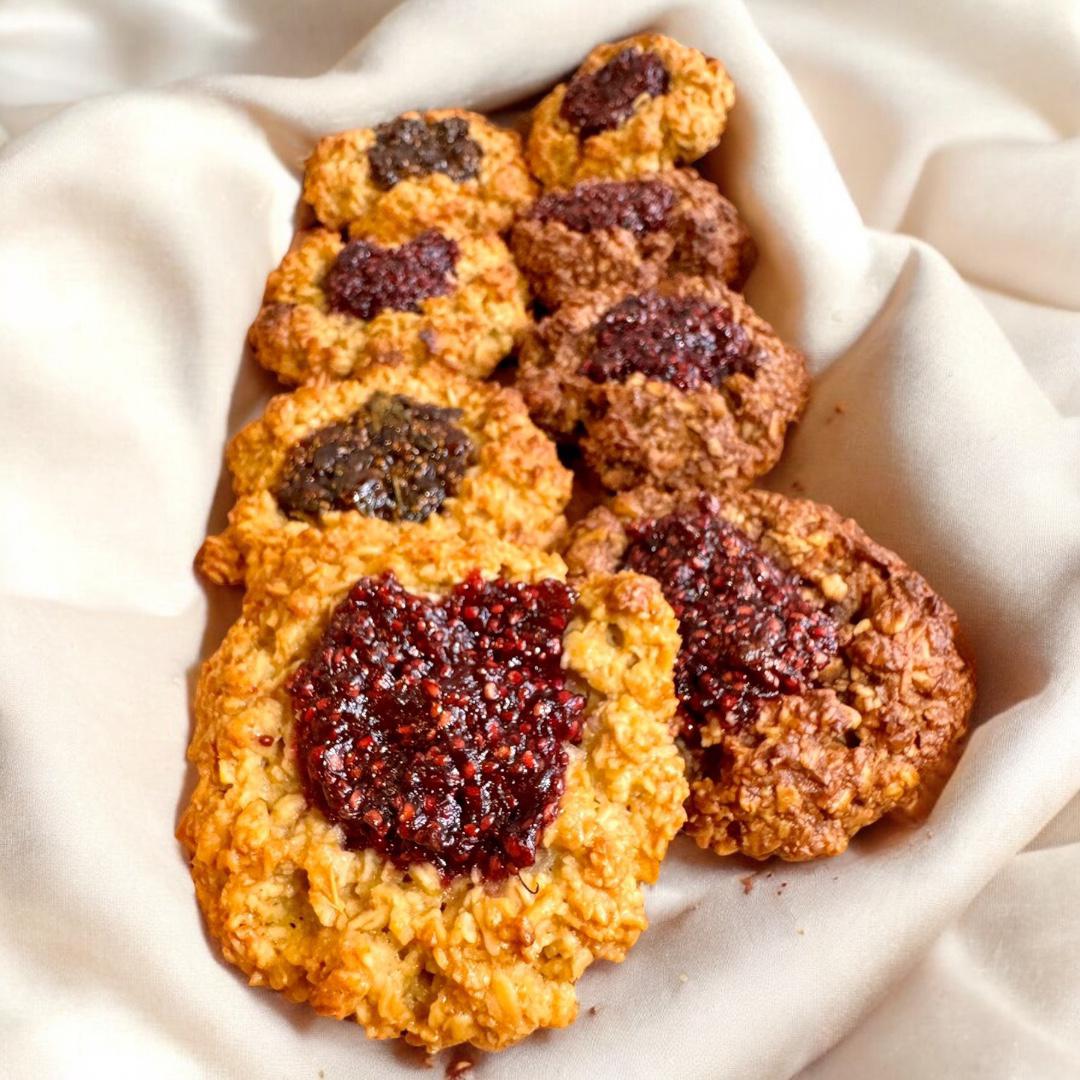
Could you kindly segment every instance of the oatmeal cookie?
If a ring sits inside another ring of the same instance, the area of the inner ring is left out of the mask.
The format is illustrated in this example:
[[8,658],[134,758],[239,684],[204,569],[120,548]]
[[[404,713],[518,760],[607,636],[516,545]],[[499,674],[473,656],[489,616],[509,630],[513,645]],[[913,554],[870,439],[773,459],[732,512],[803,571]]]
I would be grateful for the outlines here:
[[517,391],[432,369],[419,375],[401,367],[370,368],[360,379],[302,389],[273,398],[262,418],[246,426],[231,442],[226,456],[238,498],[224,533],[207,539],[196,562],[206,576],[217,583],[235,583],[274,574],[283,548],[305,549],[314,558],[338,560],[341,550],[363,543],[380,547],[410,544],[415,536],[492,534],[533,546],[548,546],[566,527],[562,512],[571,494],[572,474],[559,463],[554,445],[533,425]]
[[734,100],[734,85],[720,62],[660,34],[644,34],[595,48],[567,84],[559,84],[534,110],[527,148],[529,166],[545,187],[565,187],[589,177],[625,178],[663,170],[698,159],[718,143]]
[[306,165],[303,194],[319,221],[331,229],[351,228],[362,232],[390,227],[407,236],[430,226],[455,237],[472,232],[502,232],[510,226],[516,210],[534,198],[535,187],[524,162],[519,134],[497,127],[476,113],[445,108],[424,113],[408,112],[385,124],[326,136],[317,145]]
[[717,281],[674,276],[643,292],[619,287],[599,290],[545,318],[526,339],[521,352],[518,385],[536,421],[555,434],[570,436],[583,426],[583,455],[609,489],[622,490],[647,481],[670,486],[713,486],[734,480],[744,482],[769,470],[780,457],[787,427],[802,414],[810,382],[802,354],[782,343],[742,297]]
[[178,827],[210,933],[253,985],[269,986],[332,1017],[354,1019],[374,1038],[402,1037],[431,1051],[463,1043],[494,1051],[542,1027],[566,1026],[576,1016],[575,982],[594,959],[621,961],[646,925],[642,884],[654,881],[666,847],[685,819],[685,770],[670,731],[676,704],[671,676],[679,639],[673,614],[654,582],[633,574],[597,575],[568,588],[560,558],[493,540],[477,544],[419,538],[408,544],[354,551],[333,567],[292,551],[270,588],[248,591],[241,617],[199,676],[191,754],[199,780]]
[[474,377],[487,377],[528,326],[527,289],[503,242],[493,234],[454,239],[432,229],[401,243],[380,234],[345,241],[334,231],[317,229],[301,234],[278,268],[269,275],[263,305],[248,337],[257,360],[289,384],[348,377],[381,362],[416,368],[434,362]]
[[513,228],[510,247],[534,294],[551,309],[575,300],[583,293],[618,286],[641,290],[651,287],[663,276],[678,274],[718,280],[736,290],[742,287],[756,260],[756,247],[733,205],[710,183],[688,168],[629,180],[591,180],[544,194],[526,211]]
[[566,556],[572,576],[630,569],[657,579],[680,621],[682,646],[676,666],[679,732],[691,779],[687,830],[700,846],[722,855],[738,852],[761,860],[773,855],[795,861],[840,854],[857,831],[891,812],[903,817],[915,806],[925,811],[956,761],[974,700],[974,670],[959,651],[957,617],[921,576],[829,507],[762,491],[670,493],[643,487],[618,496],[575,526]]

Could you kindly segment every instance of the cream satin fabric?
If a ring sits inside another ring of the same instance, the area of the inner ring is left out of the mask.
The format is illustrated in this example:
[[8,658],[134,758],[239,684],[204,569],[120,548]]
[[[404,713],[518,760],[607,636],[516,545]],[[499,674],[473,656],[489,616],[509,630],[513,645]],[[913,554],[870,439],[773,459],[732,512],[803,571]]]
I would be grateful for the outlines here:
[[677,843],[649,900],[652,926],[623,966],[597,965],[581,981],[581,1020],[484,1062],[481,1077],[778,1078],[1041,1077],[1080,1075],[1080,800],[1080,731],[1080,17],[1076,4],[992,1],[883,4],[661,0],[410,0],[370,30],[387,5],[240,0],[69,3],[0,2],[0,126],[14,137],[0,153],[0,707],[0,1073],[17,1077],[416,1077],[417,1057],[244,985],[206,940],[172,830],[192,780],[183,762],[195,668],[236,614],[236,598],[205,592],[191,572],[192,553],[229,504],[220,468],[225,440],[273,391],[241,349],[267,274],[290,240],[300,164],[316,134],[434,105],[506,108],[546,87],[598,42],[653,26],[725,59],[741,94],[727,136],[707,168],[744,212],[763,252],[749,299],[810,356],[816,380],[810,409],[771,484],[832,502],[921,569],[958,610],[980,664],[978,724],[961,765],[925,828],[876,828],[832,863],[766,867],[748,895],[740,883],[750,868]]

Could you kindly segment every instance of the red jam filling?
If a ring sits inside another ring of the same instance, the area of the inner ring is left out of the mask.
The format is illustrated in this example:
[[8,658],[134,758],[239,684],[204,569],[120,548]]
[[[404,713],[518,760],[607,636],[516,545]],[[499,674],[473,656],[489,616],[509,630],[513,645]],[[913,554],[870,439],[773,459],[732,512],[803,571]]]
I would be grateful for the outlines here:
[[837,626],[831,616],[811,603],[803,593],[804,582],[757,547],[746,535],[718,515],[714,502],[704,499],[699,509],[639,523],[628,529],[630,540],[622,566],[657,579],[679,621],[683,643],[676,664],[676,685],[684,737],[692,738],[701,726],[715,720],[728,727],[753,722],[762,700],[806,691],[838,651]]
[[619,227],[638,235],[655,232],[666,226],[669,213],[675,202],[674,192],[660,180],[641,181],[588,181],[580,183],[567,192],[544,195],[534,204],[530,216],[544,222],[555,220],[580,234]]
[[596,324],[594,345],[582,365],[580,372],[595,382],[623,381],[634,373],[672,384],[683,390],[693,390],[704,384],[717,387],[733,373],[754,374],[760,361],[760,350],[756,349],[744,328],[734,321],[730,307],[695,296],[663,295],[647,292],[626,298],[605,313]]
[[339,254],[323,280],[323,288],[331,311],[347,314],[359,319],[370,320],[384,310],[415,312],[420,311],[420,302],[429,298],[448,294],[453,288],[453,276],[459,254],[457,243],[434,230],[427,230],[414,239],[396,247],[385,248],[365,240],[351,240]]
[[582,139],[619,126],[633,113],[635,101],[643,95],[656,97],[668,93],[670,74],[658,54],[629,47],[619,53],[598,70],[590,74],[577,74],[569,81],[559,113],[576,130]]
[[576,597],[564,583],[549,579],[533,584],[483,580],[476,573],[439,601],[405,591],[392,574],[360,579],[332,615],[323,639],[287,683],[294,710],[299,764],[308,799],[343,830],[348,848],[375,848],[401,867],[430,861],[447,879],[477,869],[485,879],[500,879],[532,864],[544,828],[554,820],[565,783],[566,744],[581,741],[585,698],[571,690],[561,665],[562,639]]
[[379,189],[388,190],[404,179],[440,172],[459,182],[478,176],[483,149],[469,134],[468,122],[458,116],[430,122],[415,118],[398,118],[375,128],[375,142],[367,152],[371,179]]
[[446,499],[455,495],[473,456],[473,443],[456,424],[462,415],[460,410],[436,407],[404,396],[377,392],[351,417],[318,430],[290,448],[275,494],[280,508],[291,518],[315,517],[330,510],[354,510],[363,515],[384,520],[422,522],[441,509]]

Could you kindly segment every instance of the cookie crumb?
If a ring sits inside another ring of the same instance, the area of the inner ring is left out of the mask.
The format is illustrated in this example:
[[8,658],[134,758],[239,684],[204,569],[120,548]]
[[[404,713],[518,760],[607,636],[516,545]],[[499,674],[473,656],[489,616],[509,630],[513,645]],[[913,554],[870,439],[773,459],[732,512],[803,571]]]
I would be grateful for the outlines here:
[[834,404],[834,412],[839,415],[844,415],[846,412],[846,403],[842,401],[839,401]]
[[684,973],[680,973],[679,978],[680,982],[685,983],[687,982],[689,978],[688,974]]
[[739,879],[742,885],[744,894],[748,895],[752,892],[755,884],[754,880],[757,872],[753,872]]
[[462,1076],[466,1073],[473,1070],[474,1066],[474,1062],[466,1058],[456,1058],[447,1064],[445,1071],[445,1076],[450,1080],[454,1078]]
[[592,1016],[594,1017],[598,1015],[599,1011],[598,1007],[595,1005],[591,1005],[588,1010],[588,1015]]

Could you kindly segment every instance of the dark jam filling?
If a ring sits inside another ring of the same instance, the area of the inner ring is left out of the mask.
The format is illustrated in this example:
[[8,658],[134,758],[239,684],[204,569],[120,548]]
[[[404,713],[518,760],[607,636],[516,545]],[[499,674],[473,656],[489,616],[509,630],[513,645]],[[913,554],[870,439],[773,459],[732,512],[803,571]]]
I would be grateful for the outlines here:
[[476,869],[487,879],[499,879],[533,864],[543,829],[554,820],[564,788],[568,743],[580,742],[585,698],[571,691],[561,665],[562,641],[575,597],[565,584],[548,579],[532,585],[470,576],[441,601],[411,594],[388,574],[359,580],[333,614],[320,644],[287,683],[295,714],[298,757],[308,799],[344,831],[348,848],[375,848],[403,869],[416,862],[432,862],[446,879]]
[[827,613],[813,606],[801,592],[802,581],[759,549],[746,535],[717,515],[715,506],[706,499],[698,509],[632,525],[623,567],[656,578],[679,620],[683,644],[676,663],[676,684],[684,736],[692,741],[700,727],[714,721],[729,727],[754,720],[762,700],[806,691],[838,651],[837,624]]
[[670,80],[669,72],[660,57],[654,53],[629,47],[619,53],[600,69],[590,74],[577,74],[569,81],[559,113],[576,130],[582,139],[617,127],[632,114],[635,102],[643,94],[653,98],[667,93]]
[[682,390],[692,390],[704,384],[716,387],[734,373],[754,374],[761,355],[742,326],[734,322],[731,307],[694,296],[665,296],[648,292],[628,297],[606,312],[595,325],[595,342],[582,365],[581,372],[595,382],[622,381],[634,373],[673,384]]
[[675,195],[669,187],[659,180],[643,181],[589,181],[578,184],[567,193],[544,195],[535,203],[530,216],[544,222],[554,220],[579,233],[587,233],[619,227],[638,235],[655,232],[666,226],[669,213],[675,202]]
[[404,179],[440,172],[459,182],[477,176],[483,154],[481,146],[470,136],[467,122],[459,117],[430,122],[419,119],[398,118],[375,128],[375,142],[367,152],[372,182],[381,190],[388,190]]
[[352,240],[344,247],[321,283],[331,311],[350,315],[359,319],[370,320],[386,309],[416,313],[422,300],[447,294],[453,289],[453,276],[459,252],[457,243],[434,230],[427,230],[414,239],[396,247],[385,248],[365,240]]
[[456,494],[462,478],[473,459],[473,443],[456,424],[462,411],[417,402],[407,397],[377,392],[349,419],[323,427],[293,446],[287,455],[280,482],[274,492],[280,508],[291,518],[313,517],[330,510],[354,510],[366,516],[385,520],[422,522],[441,509],[446,499]]

